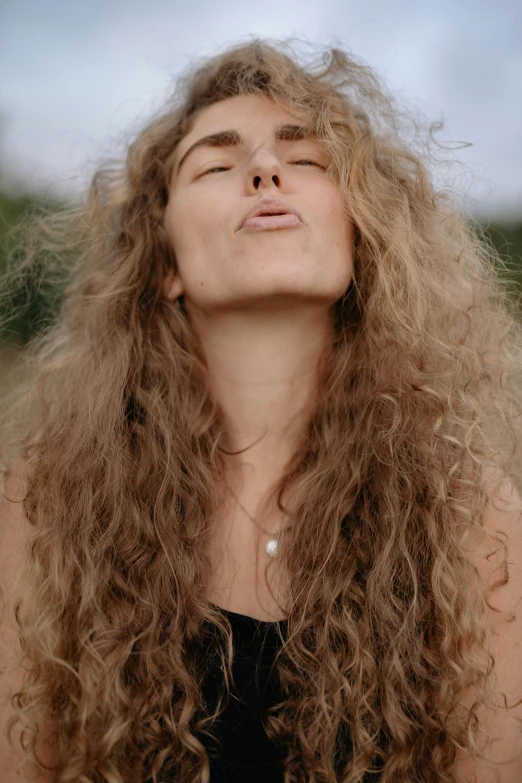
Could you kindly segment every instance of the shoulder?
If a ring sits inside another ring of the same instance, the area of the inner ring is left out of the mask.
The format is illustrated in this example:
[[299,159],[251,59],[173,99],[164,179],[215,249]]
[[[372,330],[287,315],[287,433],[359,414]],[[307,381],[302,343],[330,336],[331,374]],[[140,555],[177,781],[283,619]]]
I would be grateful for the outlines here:
[[19,457],[2,477],[0,501],[0,664],[1,668],[11,662],[18,650],[17,628],[14,613],[15,602],[22,595],[28,561],[28,544],[30,525],[25,514],[23,501],[25,494],[26,467]]
[[[455,766],[456,780],[463,783],[476,779],[482,783],[519,783],[522,779],[522,501],[520,493],[513,481],[494,467],[488,467],[484,477],[488,495],[488,504],[483,516],[483,527],[489,537],[476,546],[471,558],[486,589],[494,588],[489,597],[489,607],[485,618],[488,649],[494,659],[495,686],[497,691],[506,696],[508,709],[503,701],[483,707],[478,715],[482,736],[501,739],[485,744],[483,753],[491,757],[491,762],[461,754]],[[469,707],[473,700],[472,694],[464,703]]]
[[[499,612],[493,612],[489,617],[489,624],[492,631],[504,626],[505,622],[514,623],[517,628],[516,618],[522,624],[522,605],[518,606],[522,599],[522,501],[520,493],[511,478],[505,476],[496,468],[489,466],[485,473],[485,482],[488,495],[488,502],[482,520],[483,527],[489,541],[477,545],[474,555],[474,562],[478,569],[485,587],[496,587],[493,606],[498,606]],[[498,543],[492,550],[492,541]],[[500,615],[508,615],[504,620]]]
[[[16,752],[8,737],[8,726],[14,715],[12,704],[13,695],[24,686],[24,668],[20,666],[20,647],[17,624],[14,613],[15,602],[24,592],[24,577],[29,560],[28,545],[32,528],[24,512],[24,500],[27,488],[28,466],[21,458],[17,458],[3,476],[0,499],[0,758],[2,762],[2,774],[7,775],[6,780],[16,780],[20,783],[47,783],[55,779],[53,773],[35,772],[21,766],[19,760],[21,738],[19,726],[14,726],[12,737],[17,748]],[[38,721],[42,738],[38,743],[39,757],[51,766],[54,762],[54,755],[46,738],[52,735],[53,728],[48,720],[43,718]]]
[[25,513],[24,504],[27,488],[28,466],[19,456],[2,476],[0,503],[0,585],[3,591],[4,587],[14,588],[15,577],[20,574],[26,560],[28,539],[31,531],[31,527]]

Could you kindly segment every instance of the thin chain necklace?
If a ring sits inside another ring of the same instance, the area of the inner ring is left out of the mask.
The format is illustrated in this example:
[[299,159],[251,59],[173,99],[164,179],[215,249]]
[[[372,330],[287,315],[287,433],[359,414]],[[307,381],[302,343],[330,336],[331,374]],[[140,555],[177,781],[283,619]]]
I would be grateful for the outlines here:
[[227,483],[227,487],[241,509],[247,516],[265,535],[270,536],[265,546],[265,550],[266,554],[273,558],[277,555],[279,546],[279,540],[280,532],[274,534],[264,529],[243,505],[233,490]]

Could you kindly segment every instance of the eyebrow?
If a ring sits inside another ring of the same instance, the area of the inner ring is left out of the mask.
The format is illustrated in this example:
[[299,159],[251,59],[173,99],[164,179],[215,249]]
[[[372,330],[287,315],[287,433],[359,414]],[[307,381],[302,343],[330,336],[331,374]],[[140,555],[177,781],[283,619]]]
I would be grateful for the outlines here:
[[[244,140],[236,130],[225,130],[208,135],[201,138],[190,146],[182,156],[175,171],[178,175],[182,165],[190,153],[196,149],[203,146],[214,147],[221,147],[240,146],[244,144]],[[278,141],[295,141],[297,140],[317,138],[317,135],[308,127],[300,125],[285,124],[278,127],[274,132],[274,139]]]

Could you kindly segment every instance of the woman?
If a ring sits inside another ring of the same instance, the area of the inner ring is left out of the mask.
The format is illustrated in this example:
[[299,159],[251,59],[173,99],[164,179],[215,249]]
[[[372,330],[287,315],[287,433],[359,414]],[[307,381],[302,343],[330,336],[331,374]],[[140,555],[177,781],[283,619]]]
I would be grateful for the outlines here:
[[69,279],[60,319],[35,343],[36,379],[27,394],[30,414],[18,412],[20,450],[6,475],[3,511],[4,678],[3,755],[12,771],[22,744],[29,762],[39,757],[41,781],[104,781],[415,781],[518,780],[521,775],[522,624],[515,604],[522,594],[522,546],[519,524],[520,420],[516,418],[522,339],[513,304],[495,267],[493,254],[430,181],[425,162],[398,133],[399,115],[373,73],[336,48],[319,64],[303,64],[284,46],[257,40],[238,45],[189,71],[177,86],[173,102],[140,133],[121,168],[108,163],[94,178],[85,203],[60,215],[36,219],[21,272],[46,259],[50,272],[65,269]]

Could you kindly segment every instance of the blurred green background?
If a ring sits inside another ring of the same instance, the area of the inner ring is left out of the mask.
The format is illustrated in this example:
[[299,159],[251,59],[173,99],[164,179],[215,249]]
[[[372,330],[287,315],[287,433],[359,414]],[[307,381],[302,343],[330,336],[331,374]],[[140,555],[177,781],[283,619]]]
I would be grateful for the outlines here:
[[[35,267],[32,277],[23,276],[5,292],[10,296],[0,298],[0,348],[8,346],[12,348],[25,346],[31,338],[49,323],[56,314],[61,293],[56,283],[49,280]],[[51,199],[36,192],[22,191],[18,189],[14,192],[0,186],[0,279],[1,283],[9,262],[14,267],[21,252],[17,230],[23,220],[41,209],[59,209],[67,205],[55,198]]]

